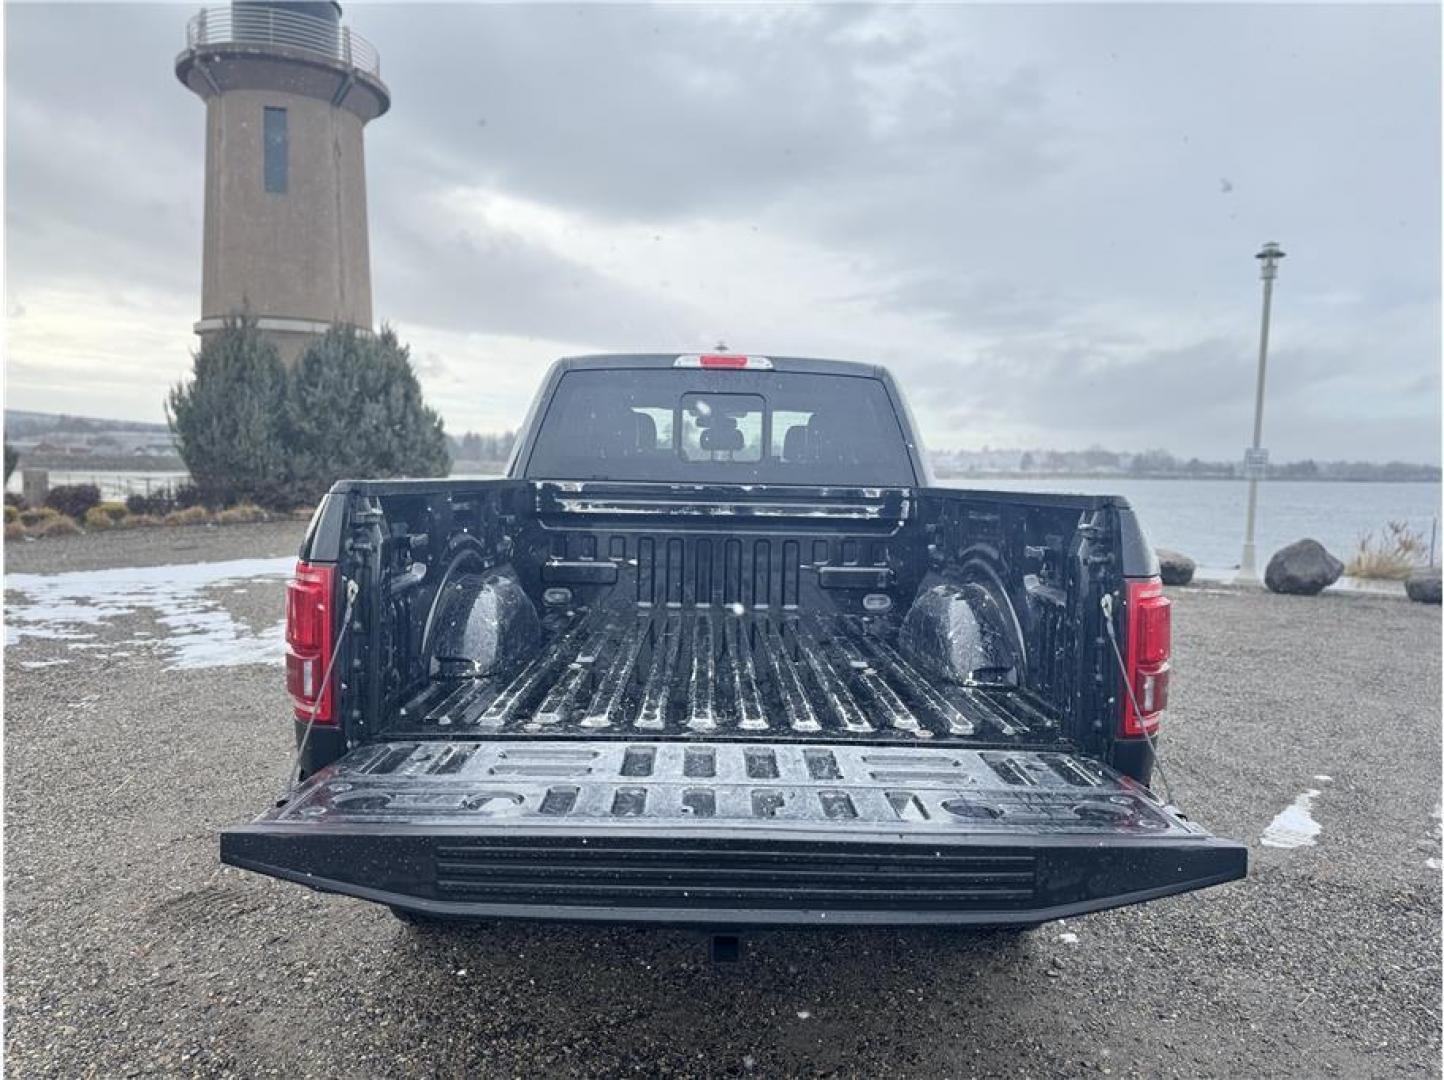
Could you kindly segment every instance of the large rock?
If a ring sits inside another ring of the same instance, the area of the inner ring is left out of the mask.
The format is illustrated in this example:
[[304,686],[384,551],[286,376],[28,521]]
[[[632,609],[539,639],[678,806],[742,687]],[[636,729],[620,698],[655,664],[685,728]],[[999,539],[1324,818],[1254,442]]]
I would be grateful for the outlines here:
[[1420,568],[1412,572],[1405,582],[1406,593],[1411,600],[1422,603],[1441,604],[1441,567]]
[[1338,580],[1344,569],[1344,564],[1332,555],[1317,541],[1307,538],[1289,545],[1275,553],[1268,563],[1265,573],[1265,584],[1272,592],[1302,595],[1315,595]]
[[1186,555],[1175,551],[1159,548],[1156,553],[1160,566],[1161,581],[1165,585],[1175,586],[1188,585],[1192,580],[1196,570],[1196,562]]

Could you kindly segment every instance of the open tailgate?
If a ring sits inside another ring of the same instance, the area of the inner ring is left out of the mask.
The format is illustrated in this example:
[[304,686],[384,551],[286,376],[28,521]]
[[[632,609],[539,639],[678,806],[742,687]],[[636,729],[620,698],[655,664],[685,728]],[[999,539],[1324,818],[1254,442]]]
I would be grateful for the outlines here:
[[1090,759],[1064,753],[861,746],[568,740],[380,743],[359,748],[306,782],[281,806],[220,836],[225,863],[330,891],[435,915],[727,925],[1024,925],[1166,896],[1241,878],[1248,869],[1244,845],[1214,837],[1161,805],[1146,789]]

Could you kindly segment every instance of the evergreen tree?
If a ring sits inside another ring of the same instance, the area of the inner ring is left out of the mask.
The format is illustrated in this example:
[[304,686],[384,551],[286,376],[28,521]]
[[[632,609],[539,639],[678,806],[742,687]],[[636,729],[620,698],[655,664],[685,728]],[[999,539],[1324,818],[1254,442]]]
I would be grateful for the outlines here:
[[353,327],[335,326],[305,349],[291,374],[282,425],[282,440],[289,457],[292,501],[311,504],[337,480],[345,478],[445,476],[450,469],[450,455],[440,416],[425,404],[408,353],[389,326],[376,336],[359,333]]
[[226,321],[222,329],[206,339],[194,358],[193,378],[174,387],[169,394],[165,411],[181,455],[203,502],[214,507],[245,500],[269,506],[286,506],[287,463],[279,438],[279,424],[286,393],[287,376],[275,346],[261,336],[254,318],[243,313]]

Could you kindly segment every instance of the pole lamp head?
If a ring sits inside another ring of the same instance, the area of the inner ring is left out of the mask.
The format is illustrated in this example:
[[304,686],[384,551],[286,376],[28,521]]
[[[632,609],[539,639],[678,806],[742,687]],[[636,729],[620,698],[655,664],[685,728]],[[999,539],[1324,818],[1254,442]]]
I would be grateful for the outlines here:
[[1277,262],[1287,255],[1276,242],[1265,242],[1255,258],[1261,261],[1261,279],[1268,281],[1273,280],[1277,275]]

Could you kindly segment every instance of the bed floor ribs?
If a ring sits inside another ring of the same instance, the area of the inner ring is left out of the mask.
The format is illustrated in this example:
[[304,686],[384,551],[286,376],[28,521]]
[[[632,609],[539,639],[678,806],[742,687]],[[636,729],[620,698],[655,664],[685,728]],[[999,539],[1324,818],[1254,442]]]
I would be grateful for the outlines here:
[[864,617],[750,609],[613,606],[578,613],[525,667],[485,678],[435,681],[411,694],[391,727],[395,731],[466,736],[485,734],[801,739],[818,737],[916,741],[933,738],[1048,743],[1059,741],[1057,718],[1014,689],[951,683],[931,673],[900,649],[893,626]]

